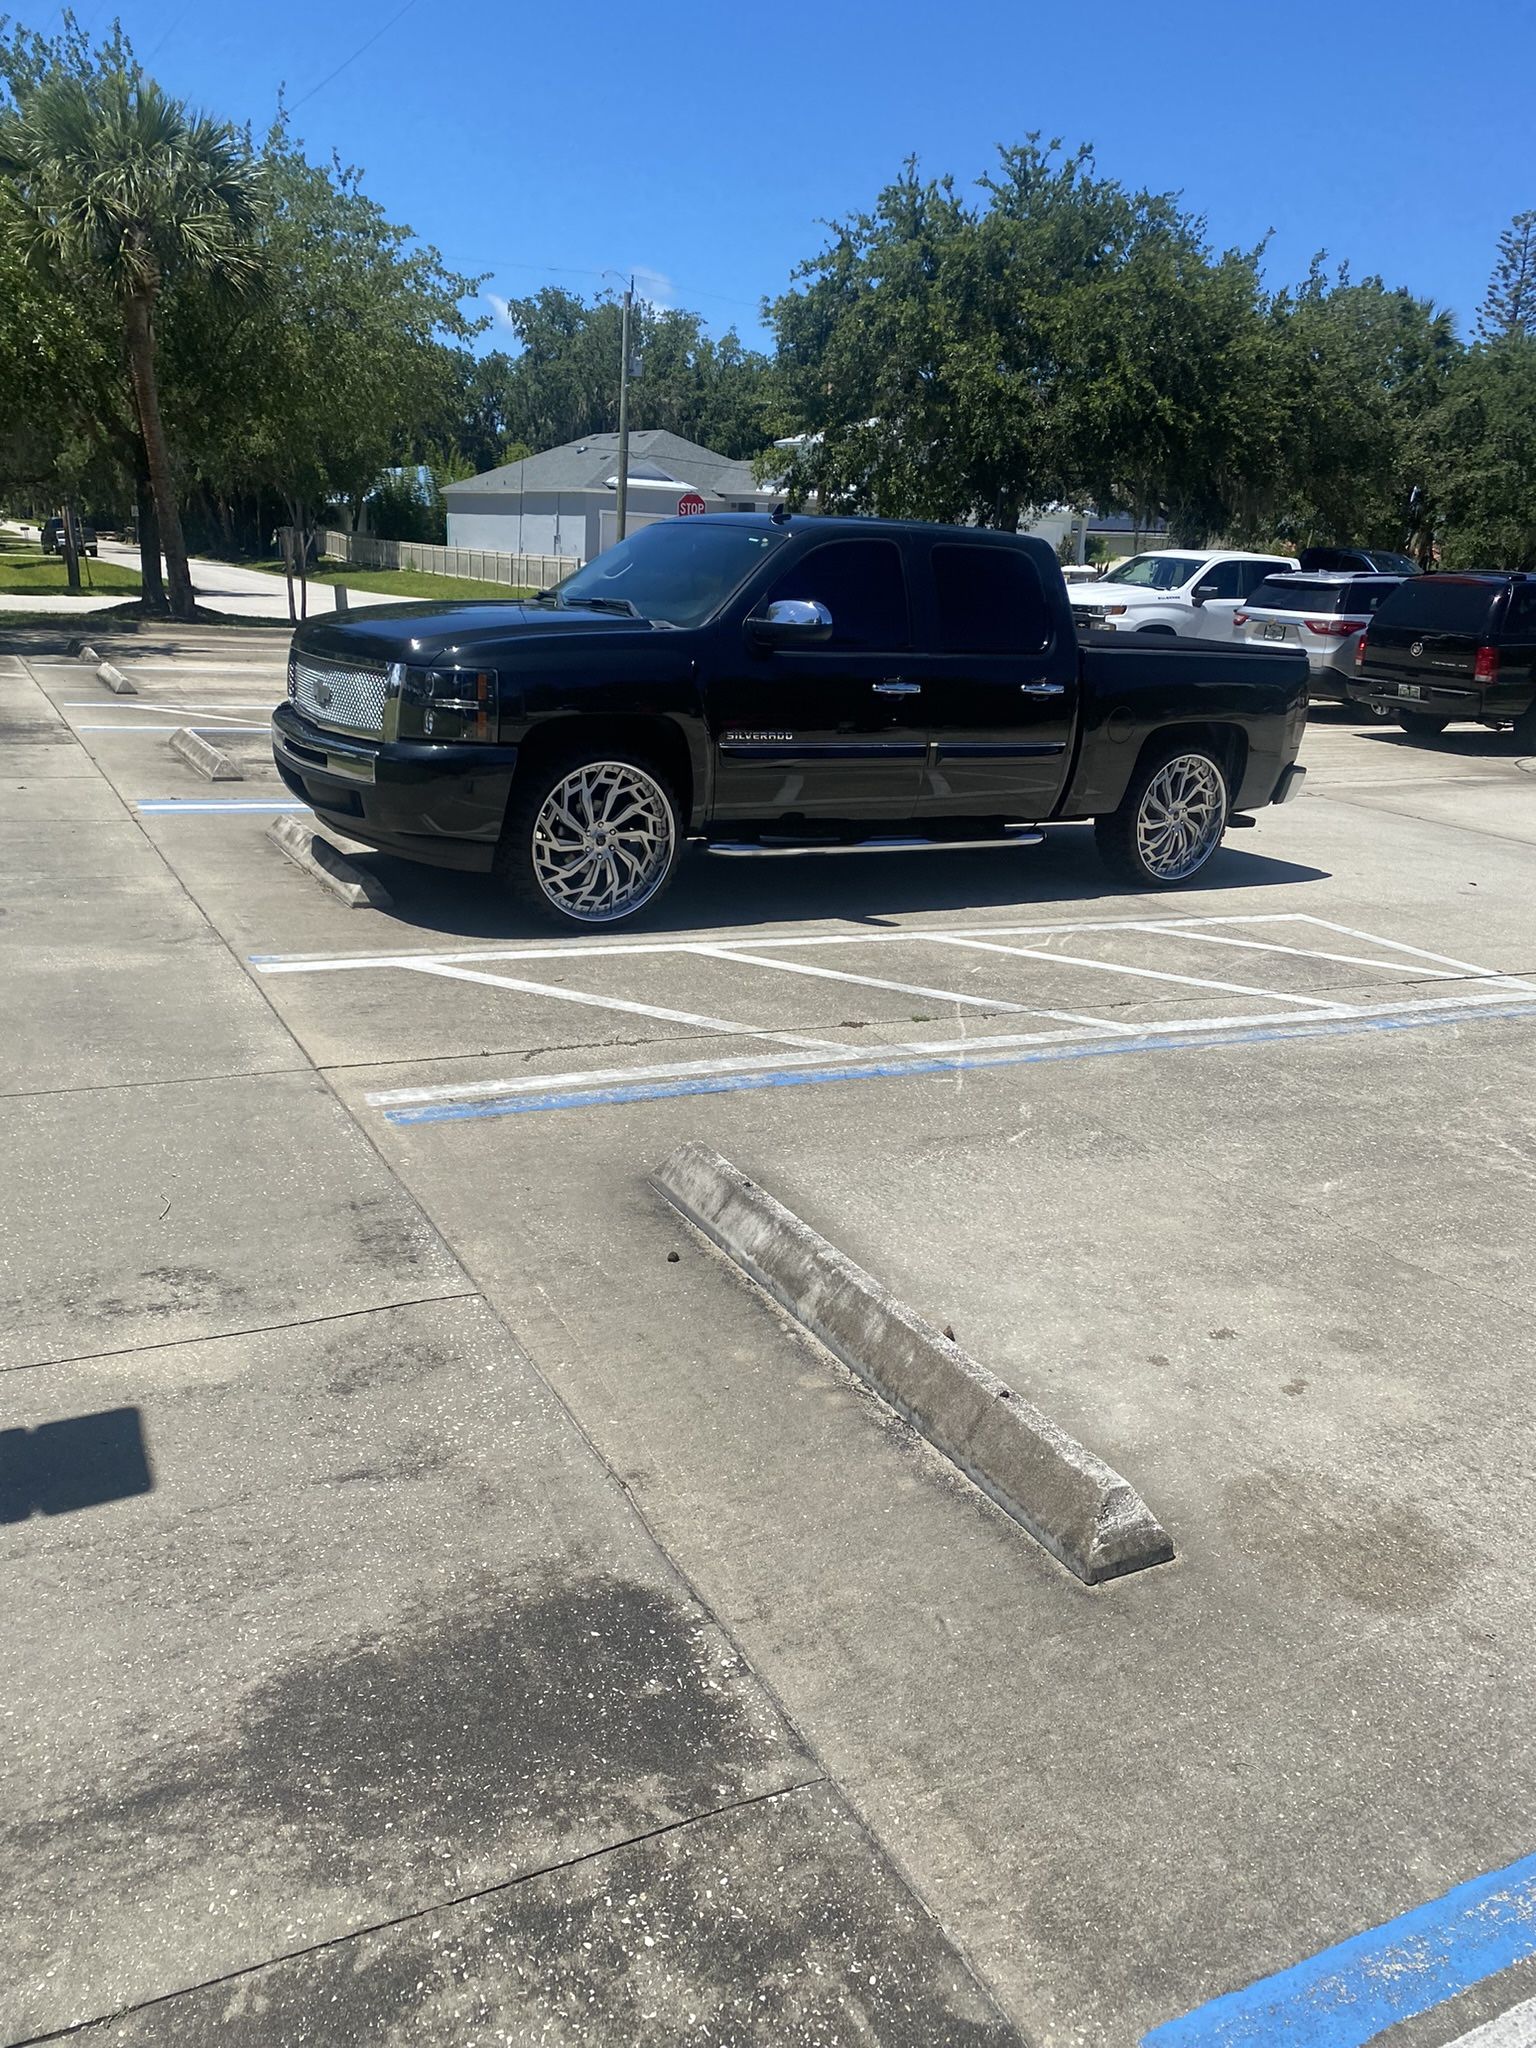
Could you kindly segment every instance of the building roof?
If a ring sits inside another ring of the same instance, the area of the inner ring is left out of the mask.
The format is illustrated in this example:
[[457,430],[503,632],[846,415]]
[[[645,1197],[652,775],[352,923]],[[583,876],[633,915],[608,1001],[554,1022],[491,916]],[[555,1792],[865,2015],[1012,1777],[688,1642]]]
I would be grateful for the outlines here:
[[[442,493],[452,509],[472,500],[505,493],[613,490],[617,481],[618,433],[593,434],[470,479],[448,485]],[[750,463],[733,460],[666,430],[632,431],[629,438],[629,482],[632,495],[638,486],[644,497],[646,484],[695,489],[706,497],[759,501],[770,492],[755,481]]]

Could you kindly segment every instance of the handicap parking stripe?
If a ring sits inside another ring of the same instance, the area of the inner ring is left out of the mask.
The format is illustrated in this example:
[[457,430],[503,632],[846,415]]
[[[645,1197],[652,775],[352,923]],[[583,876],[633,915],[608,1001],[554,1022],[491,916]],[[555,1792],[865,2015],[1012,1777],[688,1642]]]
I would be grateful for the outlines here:
[[1491,1002],[1476,1007],[1465,1001],[1446,1014],[1402,1013],[1286,1020],[1255,1028],[1198,1030],[1179,1035],[1165,1033],[930,1057],[895,1057],[812,1066],[783,1066],[744,1073],[717,1072],[598,1087],[565,1086],[483,1100],[448,1100],[418,1107],[385,1109],[385,1120],[396,1126],[481,1119],[546,1111],[622,1105],[681,1097],[757,1091],[862,1080],[929,1077],[1029,1064],[1158,1052],[1200,1050],[1372,1032],[1394,1032],[1463,1024],[1481,1019],[1536,1019],[1536,1004]]
[[[1217,1999],[1144,2035],[1142,2048],[1359,2048],[1392,2026],[1426,2012],[1536,1953],[1536,1854],[1503,1869],[1466,1882],[1432,1902],[1349,1939],[1289,1969]],[[1461,2038],[1482,2048],[1514,2048],[1531,2037],[1495,2023]],[[1504,2017],[1517,2028],[1529,2006]]]

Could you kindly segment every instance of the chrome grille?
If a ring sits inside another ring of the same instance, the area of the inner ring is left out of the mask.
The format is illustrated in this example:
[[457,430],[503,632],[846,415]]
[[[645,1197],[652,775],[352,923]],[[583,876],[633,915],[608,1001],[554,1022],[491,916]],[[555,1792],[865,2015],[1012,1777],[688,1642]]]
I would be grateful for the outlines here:
[[382,733],[388,674],[384,668],[348,665],[309,655],[291,654],[289,664],[288,695],[298,708],[321,725],[370,735]]

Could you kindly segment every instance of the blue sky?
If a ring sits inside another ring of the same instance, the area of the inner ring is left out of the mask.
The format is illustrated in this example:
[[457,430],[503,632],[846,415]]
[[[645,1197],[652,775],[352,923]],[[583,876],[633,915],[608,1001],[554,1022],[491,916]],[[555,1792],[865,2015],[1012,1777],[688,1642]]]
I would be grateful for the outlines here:
[[[1130,183],[1181,191],[1220,247],[1251,244],[1273,228],[1267,271],[1273,283],[1300,278],[1317,249],[1437,299],[1469,327],[1509,215],[1536,203],[1530,84],[1536,72],[1536,0],[1400,0],[1390,6],[1081,0],[777,0],[773,7],[720,0],[540,0],[292,0],[122,0],[120,15],[141,57],[168,88],[228,117],[265,125],[283,83],[312,156],[334,150],[365,168],[368,191],[467,272],[491,271],[486,304],[555,282],[583,293],[601,288],[601,271],[635,269],[656,297],[761,341],[757,307],[821,241],[820,220],[862,207],[909,153],[967,183],[988,167],[994,146],[1034,130],[1095,144],[1101,169]],[[95,30],[111,19],[110,1],[79,0],[80,17]],[[29,25],[56,28],[59,14],[21,6]]]

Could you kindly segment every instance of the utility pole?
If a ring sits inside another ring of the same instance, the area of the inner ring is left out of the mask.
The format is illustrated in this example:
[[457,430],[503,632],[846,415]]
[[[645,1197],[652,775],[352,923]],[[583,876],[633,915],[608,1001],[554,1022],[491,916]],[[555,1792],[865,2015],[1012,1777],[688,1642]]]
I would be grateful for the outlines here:
[[624,293],[621,329],[621,355],[619,397],[619,444],[616,519],[616,540],[623,541],[626,535],[627,517],[627,488],[629,453],[628,392],[630,357],[630,339],[633,281],[631,277]]

